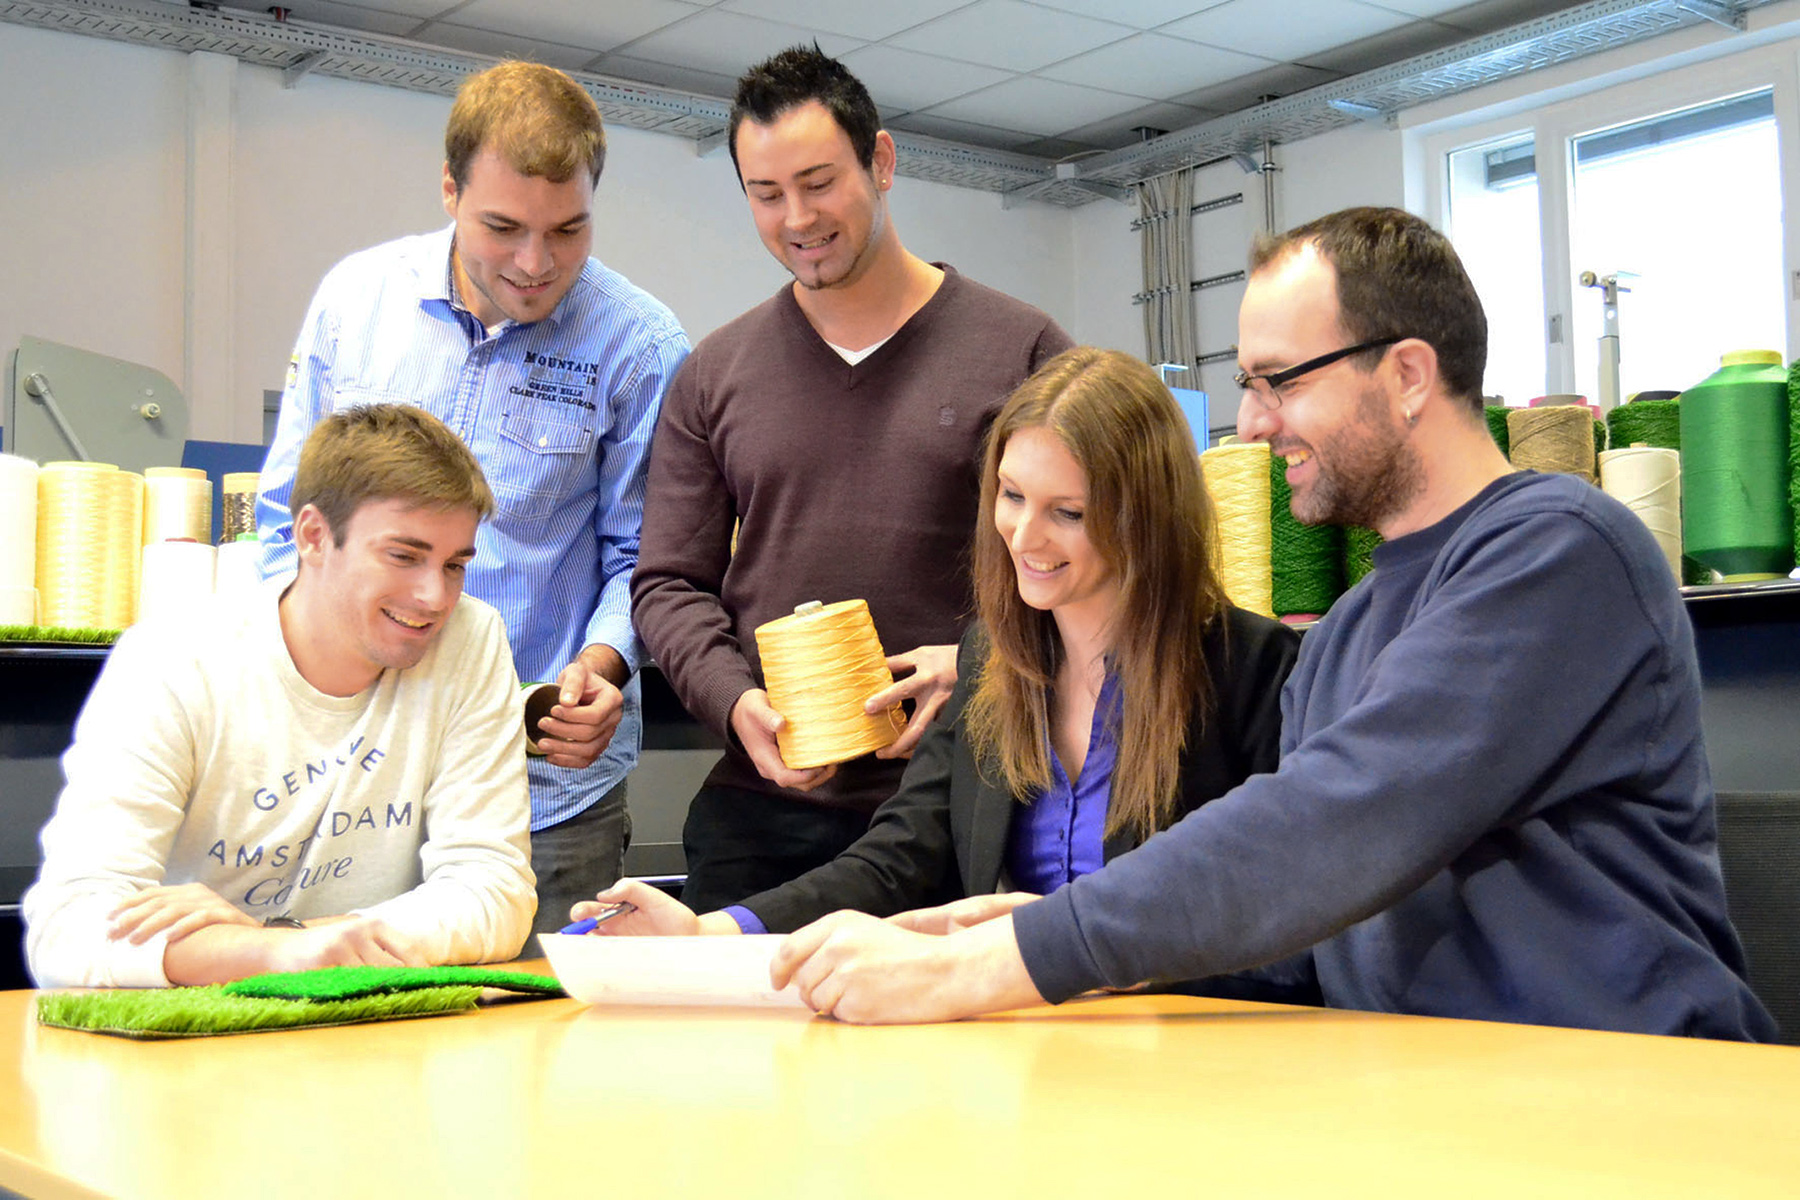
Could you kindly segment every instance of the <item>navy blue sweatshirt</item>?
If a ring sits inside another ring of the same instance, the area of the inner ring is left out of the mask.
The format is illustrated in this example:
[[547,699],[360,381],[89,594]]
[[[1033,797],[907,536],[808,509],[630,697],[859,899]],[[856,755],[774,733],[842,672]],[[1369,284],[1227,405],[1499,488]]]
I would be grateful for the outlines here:
[[1742,949],[1728,919],[1717,857],[1713,794],[1701,736],[1698,669],[1688,620],[1669,570],[1641,520],[1593,486],[1568,476],[1515,474],[1498,481],[1442,522],[1379,547],[1374,569],[1307,637],[1283,697],[1283,757],[1278,771],[1251,779],[1132,852],[1014,915],[1023,960],[1040,993],[1055,1002],[1089,989],[1239,971],[1312,948],[1298,960],[1333,1007],[1734,1039],[1773,1040],[1776,1028],[1745,984]]

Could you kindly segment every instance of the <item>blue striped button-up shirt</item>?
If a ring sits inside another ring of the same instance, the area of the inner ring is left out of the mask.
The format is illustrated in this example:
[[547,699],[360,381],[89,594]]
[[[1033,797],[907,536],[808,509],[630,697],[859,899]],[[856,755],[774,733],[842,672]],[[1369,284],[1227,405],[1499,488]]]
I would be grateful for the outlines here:
[[[325,276],[309,309],[289,367],[278,426],[261,478],[258,514],[265,577],[296,570],[289,502],[300,447],[318,419],[338,408],[381,402],[413,403],[436,414],[473,449],[496,496],[497,512],[479,531],[465,590],[500,610],[521,681],[551,680],[589,643],[614,647],[635,674],[643,654],[630,619],[630,581],[637,559],[649,445],[665,388],[689,350],[688,339],[667,307],[593,258],[552,314],[530,325],[505,322],[491,333],[456,299],[450,273],[451,227],[437,233],[405,238],[350,255]],[[637,683],[634,673],[619,730],[598,762],[581,771],[530,761],[532,830],[561,823],[590,806],[634,766],[642,736]]]

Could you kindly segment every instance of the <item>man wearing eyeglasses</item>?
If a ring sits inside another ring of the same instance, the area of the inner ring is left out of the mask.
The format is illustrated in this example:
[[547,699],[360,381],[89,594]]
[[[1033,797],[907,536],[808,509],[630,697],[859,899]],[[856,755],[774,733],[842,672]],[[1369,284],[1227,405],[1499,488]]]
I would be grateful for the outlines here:
[[1450,243],[1419,219],[1393,209],[1349,209],[1258,244],[1240,314],[1240,433],[1283,457],[1299,520],[1370,525],[1384,536],[1373,571],[1310,631],[1283,696],[1283,761],[1101,869],[1043,899],[984,897],[882,923],[839,913],[794,934],[775,959],[775,984],[793,980],[814,1007],[853,1021],[934,1020],[1067,998],[1092,989],[1200,978],[1276,962],[1287,981],[1312,981],[1332,1007],[1748,1040],[1772,1040],[1775,1026],[1745,984],[1743,952],[1726,913],[1699,712],[1699,678],[1690,629],[1672,578],[1643,522],[1594,486],[1570,476],[1515,473],[1485,430],[1481,397],[1487,321]]

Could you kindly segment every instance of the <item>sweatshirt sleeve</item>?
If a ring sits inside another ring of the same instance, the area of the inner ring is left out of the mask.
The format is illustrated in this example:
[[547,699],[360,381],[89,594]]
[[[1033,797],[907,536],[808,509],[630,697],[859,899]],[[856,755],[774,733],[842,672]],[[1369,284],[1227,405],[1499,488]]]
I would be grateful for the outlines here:
[[483,607],[478,635],[456,657],[461,696],[444,728],[436,770],[423,801],[425,841],[419,852],[423,881],[408,892],[359,911],[383,920],[416,943],[432,965],[509,960],[517,955],[528,937],[535,908],[535,879],[529,863],[529,803],[519,691],[499,616]]
[[1599,716],[1640,722],[1646,739],[1659,737],[1679,668],[1668,648],[1678,643],[1679,604],[1648,604],[1642,566],[1617,543],[1618,533],[1585,512],[1527,510],[1496,522],[1468,547],[1421,612],[1372,661],[1354,699],[1336,720],[1304,732],[1275,772],[1255,777],[1109,865],[1013,915],[1020,950],[1038,991],[1054,1003],[1091,988],[1215,975],[1265,963],[1309,946],[1402,900],[1503,820],[1552,804],[1575,787],[1605,784],[1570,778],[1567,760]]
[[77,720],[73,740],[62,761],[66,782],[42,835],[43,860],[38,879],[23,899],[27,955],[32,976],[40,987],[166,987],[162,963],[166,937],[157,934],[138,946],[108,938],[109,912],[124,899],[163,882],[171,847],[184,817],[195,774],[195,743],[189,710],[180,697],[181,664],[133,629],[117,642]]
[[665,399],[650,458],[641,545],[632,590],[635,621],[650,653],[688,711],[719,736],[729,738],[729,715],[739,696],[759,685],[734,635],[721,595],[730,556],[736,508],[715,456],[703,408],[700,355],[692,355],[679,369]]

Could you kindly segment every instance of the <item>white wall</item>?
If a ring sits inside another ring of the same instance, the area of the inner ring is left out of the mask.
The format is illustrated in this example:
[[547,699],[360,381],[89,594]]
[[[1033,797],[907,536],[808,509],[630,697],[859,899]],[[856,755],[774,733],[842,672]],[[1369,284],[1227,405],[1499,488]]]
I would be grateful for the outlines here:
[[[237,63],[225,95],[231,111],[200,114],[207,127],[230,129],[229,153],[199,163],[188,158],[189,107],[215,104],[193,86],[187,54],[0,23],[0,184],[0,227],[6,228],[5,288],[0,297],[0,354],[28,333],[154,367],[190,389],[192,438],[258,441],[263,390],[279,387],[295,333],[317,280],[334,261],[356,248],[442,224],[439,183],[448,99],[333,79],[307,78],[288,90],[274,70]],[[697,157],[686,140],[615,127],[609,130],[609,161],[597,195],[596,254],[666,302],[696,339],[771,294],[786,277],[758,243],[726,153]],[[1045,205],[1003,210],[996,195],[900,177],[891,194],[891,215],[910,249],[1046,309],[1078,337],[1089,319],[1111,337],[1104,309],[1077,302],[1074,214]],[[228,182],[230,238],[210,239],[229,260],[227,284],[201,290],[231,300],[219,337],[198,337],[189,362],[187,316],[193,285],[186,223],[190,191],[215,195]],[[192,393],[222,365],[229,395],[218,399]],[[1136,241],[1126,241],[1124,278],[1136,279]],[[1117,264],[1084,260],[1088,275],[1120,270]],[[1126,208],[1106,201],[1120,227],[1130,218]]]
[[[22,334],[35,335],[151,366],[179,381],[183,378],[185,65],[182,55],[111,45],[95,56],[93,40],[0,24],[0,204],[0,355],[10,354]],[[94,83],[75,85],[98,67],[105,75]]]
[[[189,162],[188,139],[196,73],[180,53],[0,23],[0,222],[6,246],[0,305],[0,354],[29,333],[152,366],[183,383],[229,377],[229,397],[195,404],[192,437],[255,440],[263,389],[277,387],[303,309],[322,271],[350,250],[442,222],[437,183],[447,98],[314,77],[286,90],[274,70],[240,64],[230,75],[228,285],[191,277],[186,217],[190,194],[217,199],[219,160]],[[1141,317],[1129,299],[1141,286],[1133,207],[1103,200],[1072,211],[1031,204],[1005,211],[997,196],[901,177],[892,192],[893,217],[910,249],[1046,308],[1079,340],[1142,353]],[[785,277],[758,244],[726,153],[697,157],[685,140],[615,127],[597,201],[596,254],[666,301],[696,338],[770,294]],[[1349,204],[1407,204],[1420,211],[1420,135],[1678,64],[1727,59],[1741,47],[1794,36],[1800,2],[1755,10],[1746,36],[1707,27],[1518,79],[1409,112],[1400,131],[1362,124],[1277,148],[1276,224],[1284,228]],[[1238,269],[1262,216],[1261,182],[1227,163],[1201,170],[1197,198],[1244,190],[1246,204],[1196,219],[1196,273],[1202,276]],[[1202,353],[1231,347],[1240,286],[1195,293]],[[222,294],[234,309],[221,346],[197,337],[194,355],[222,355],[216,363],[188,363],[188,315]],[[1206,368],[1197,384],[1223,400],[1232,394],[1229,363]]]

